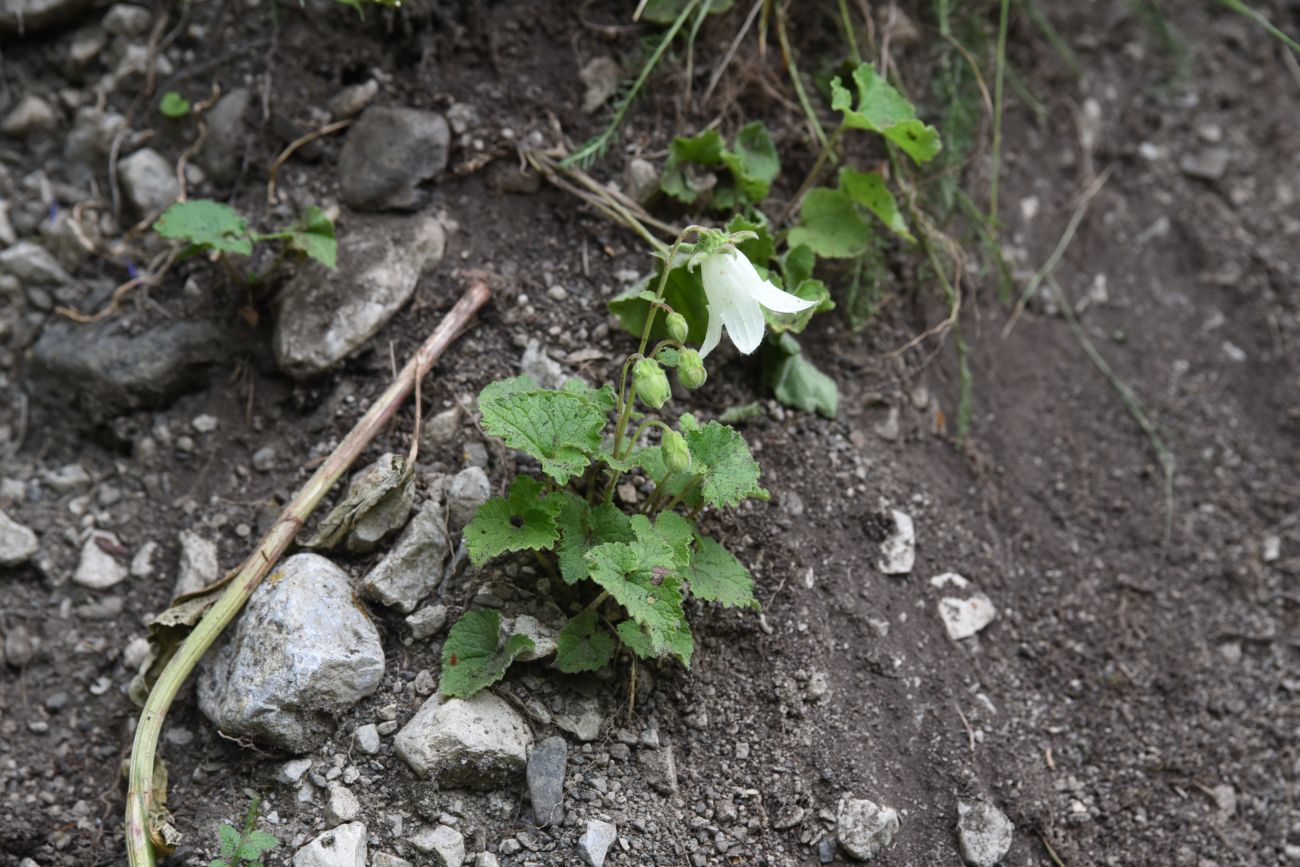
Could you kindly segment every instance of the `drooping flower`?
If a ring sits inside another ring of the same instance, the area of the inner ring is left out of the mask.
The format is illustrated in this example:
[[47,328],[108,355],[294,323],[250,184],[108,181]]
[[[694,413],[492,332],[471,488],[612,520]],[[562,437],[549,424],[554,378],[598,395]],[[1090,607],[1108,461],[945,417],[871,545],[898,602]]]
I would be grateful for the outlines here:
[[732,247],[724,247],[703,257],[699,264],[708,307],[708,324],[705,337],[699,353],[701,357],[707,356],[719,343],[724,325],[736,349],[745,354],[752,353],[761,342],[766,324],[763,307],[778,313],[797,313],[810,307],[818,302],[805,300],[779,289],[769,281],[762,278],[747,257]]

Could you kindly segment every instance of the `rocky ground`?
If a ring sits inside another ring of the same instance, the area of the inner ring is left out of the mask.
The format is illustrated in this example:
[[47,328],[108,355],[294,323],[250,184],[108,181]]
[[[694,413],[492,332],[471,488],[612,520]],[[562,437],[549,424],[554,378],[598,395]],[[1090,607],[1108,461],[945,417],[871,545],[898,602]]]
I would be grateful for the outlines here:
[[[1168,543],[1160,457],[1047,294],[1002,335],[1010,314],[991,277],[973,267],[964,317],[975,382],[974,435],[960,445],[946,434],[958,391],[950,347],[891,352],[943,316],[937,291],[900,262],[897,294],[864,334],[822,315],[805,344],[842,390],[837,420],[792,412],[765,398],[753,367],[729,349],[704,390],[673,404],[706,417],[757,399],[765,411],[745,426],[774,499],[710,521],[754,570],[763,616],[691,606],[699,648],[692,669],[640,666],[630,713],[628,668],[570,678],[535,660],[467,703],[436,694],[445,624],[469,606],[492,606],[544,636],[554,615],[545,579],[524,560],[467,568],[457,534],[475,506],[513,477],[513,458],[475,427],[473,395],[500,375],[610,377],[631,346],[603,305],[650,266],[638,241],[520,168],[515,149],[583,139],[601,120],[582,105],[642,39],[620,3],[418,3],[359,22],[335,3],[191,4],[181,9],[42,0],[0,9],[0,707],[0,864],[121,864],[124,759],[136,719],[128,688],[148,653],[145,624],[177,594],[211,583],[238,562],[473,278],[486,277],[496,296],[426,384],[416,497],[396,504],[327,557],[301,552],[281,565],[170,712],[161,748],[182,843],[168,864],[209,864],[221,826],[262,798],[261,827],[284,841],[267,863],[326,865],[810,864],[874,858],[880,864],[1253,865],[1300,863],[1300,366],[1296,348],[1300,299],[1300,91],[1275,42],[1219,7],[1180,4],[1163,27],[1125,3],[1040,3],[1086,72],[1077,77],[1023,16],[1012,21],[1010,67],[1042,113],[1010,87],[1004,137],[1002,243],[1022,285],[1055,248],[1089,179],[1110,171],[1055,273],[1090,339],[1141,402],[1176,462]],[[313,203],[338,216],[340,269],[305,266],[250,289],[201,258],[176,264],[160,285],[139,287],[105,320],[78,325],[54,308],[92,312],[167,247],[132,228],[174,199],[185,190],[236,204],[262,227],[282,224]],[[721,114],[725,125],[761,117],[778,133],[788,196],[811,157],[774,48],[759,61],[751,34]],[[619,183],[633,158],[662,163],[681,75],[670,71],[593,173]],[[894,49],[919,94],[936,38],[928,4],[906,5],[921,29]],[[148,86],[212,102],[204,125],[159,116]],[[408,407],[362,460],[369,467],[406,453],[415,420]],[[819,3],[791,15],[796,41],[811,53],[834,27]],[[289,142],[336,119],[353,126],[306,144],[281,169],[268,205],[267,168]],[[739,26],[739,8],[702,29],[701,56],[719,57]],[[1293,6],[1274,19],[1300,31]],[[699,129],[718,111],[681,121]]]

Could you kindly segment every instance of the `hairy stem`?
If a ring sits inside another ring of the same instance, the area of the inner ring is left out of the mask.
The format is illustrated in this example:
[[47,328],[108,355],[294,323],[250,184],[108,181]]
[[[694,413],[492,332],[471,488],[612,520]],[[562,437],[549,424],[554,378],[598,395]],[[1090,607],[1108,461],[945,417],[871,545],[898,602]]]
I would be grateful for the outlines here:
[[156,864],[155,841],[149,821],[154,804],[153,781],[157,744],[168,709],[193,668],[238,612],[273,565],[279,560],[322,499],[391,419],[414,388],[417,380],[423,378],[491,295],[485,283],[479,282],[472,285],[407,364],[400,374],[295,496],[226,589],[168,662],[147,698],[136,729],[130,762],[126,812],[126,846],[130,867],[152,867]]

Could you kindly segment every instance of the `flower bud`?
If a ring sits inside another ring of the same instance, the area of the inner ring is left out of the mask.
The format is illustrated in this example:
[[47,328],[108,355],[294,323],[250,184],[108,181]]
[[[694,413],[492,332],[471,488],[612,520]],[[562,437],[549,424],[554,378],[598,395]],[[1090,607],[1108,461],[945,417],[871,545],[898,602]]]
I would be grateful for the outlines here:
[[688,338],[689,328],[687,321],[683,315],[676,312],[668,314],[665,321],[666,330],[670,338],[679,342],[683,342]]
[[659,363],[653,359],[643,358],[636,362],[633,371],[633,383],[638,398],[647,406],[653,409],[659,409],[669,398],[671,391],[667,377]]
[[661,441],[661,448],[665,464],[672,473],[683,473],[689,471],[692,461],[692,457],[685,439],[678,431],[665,431]]
[[695,389],[703,385],[707,378],[707,373],[704,364],[697,351],[692,349],[682,349],[679,354],[677,373],[679,381],[686,387],[690,389]]

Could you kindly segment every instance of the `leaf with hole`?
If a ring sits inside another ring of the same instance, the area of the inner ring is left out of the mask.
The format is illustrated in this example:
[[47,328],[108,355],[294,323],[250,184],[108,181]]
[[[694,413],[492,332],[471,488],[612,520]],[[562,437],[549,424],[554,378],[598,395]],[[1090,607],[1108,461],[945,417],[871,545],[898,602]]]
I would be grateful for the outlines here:
[[492,497],[480,506],[471,522],[465,527],[463,535],[469,558],[476,565],[482,565],[494,557],[511,551],[548,549],[560,535],[557,519],[562,507],[561,500],[553,495],[539,498],[543,485],[531,477],[519,475],[514,481],[507,497]]

